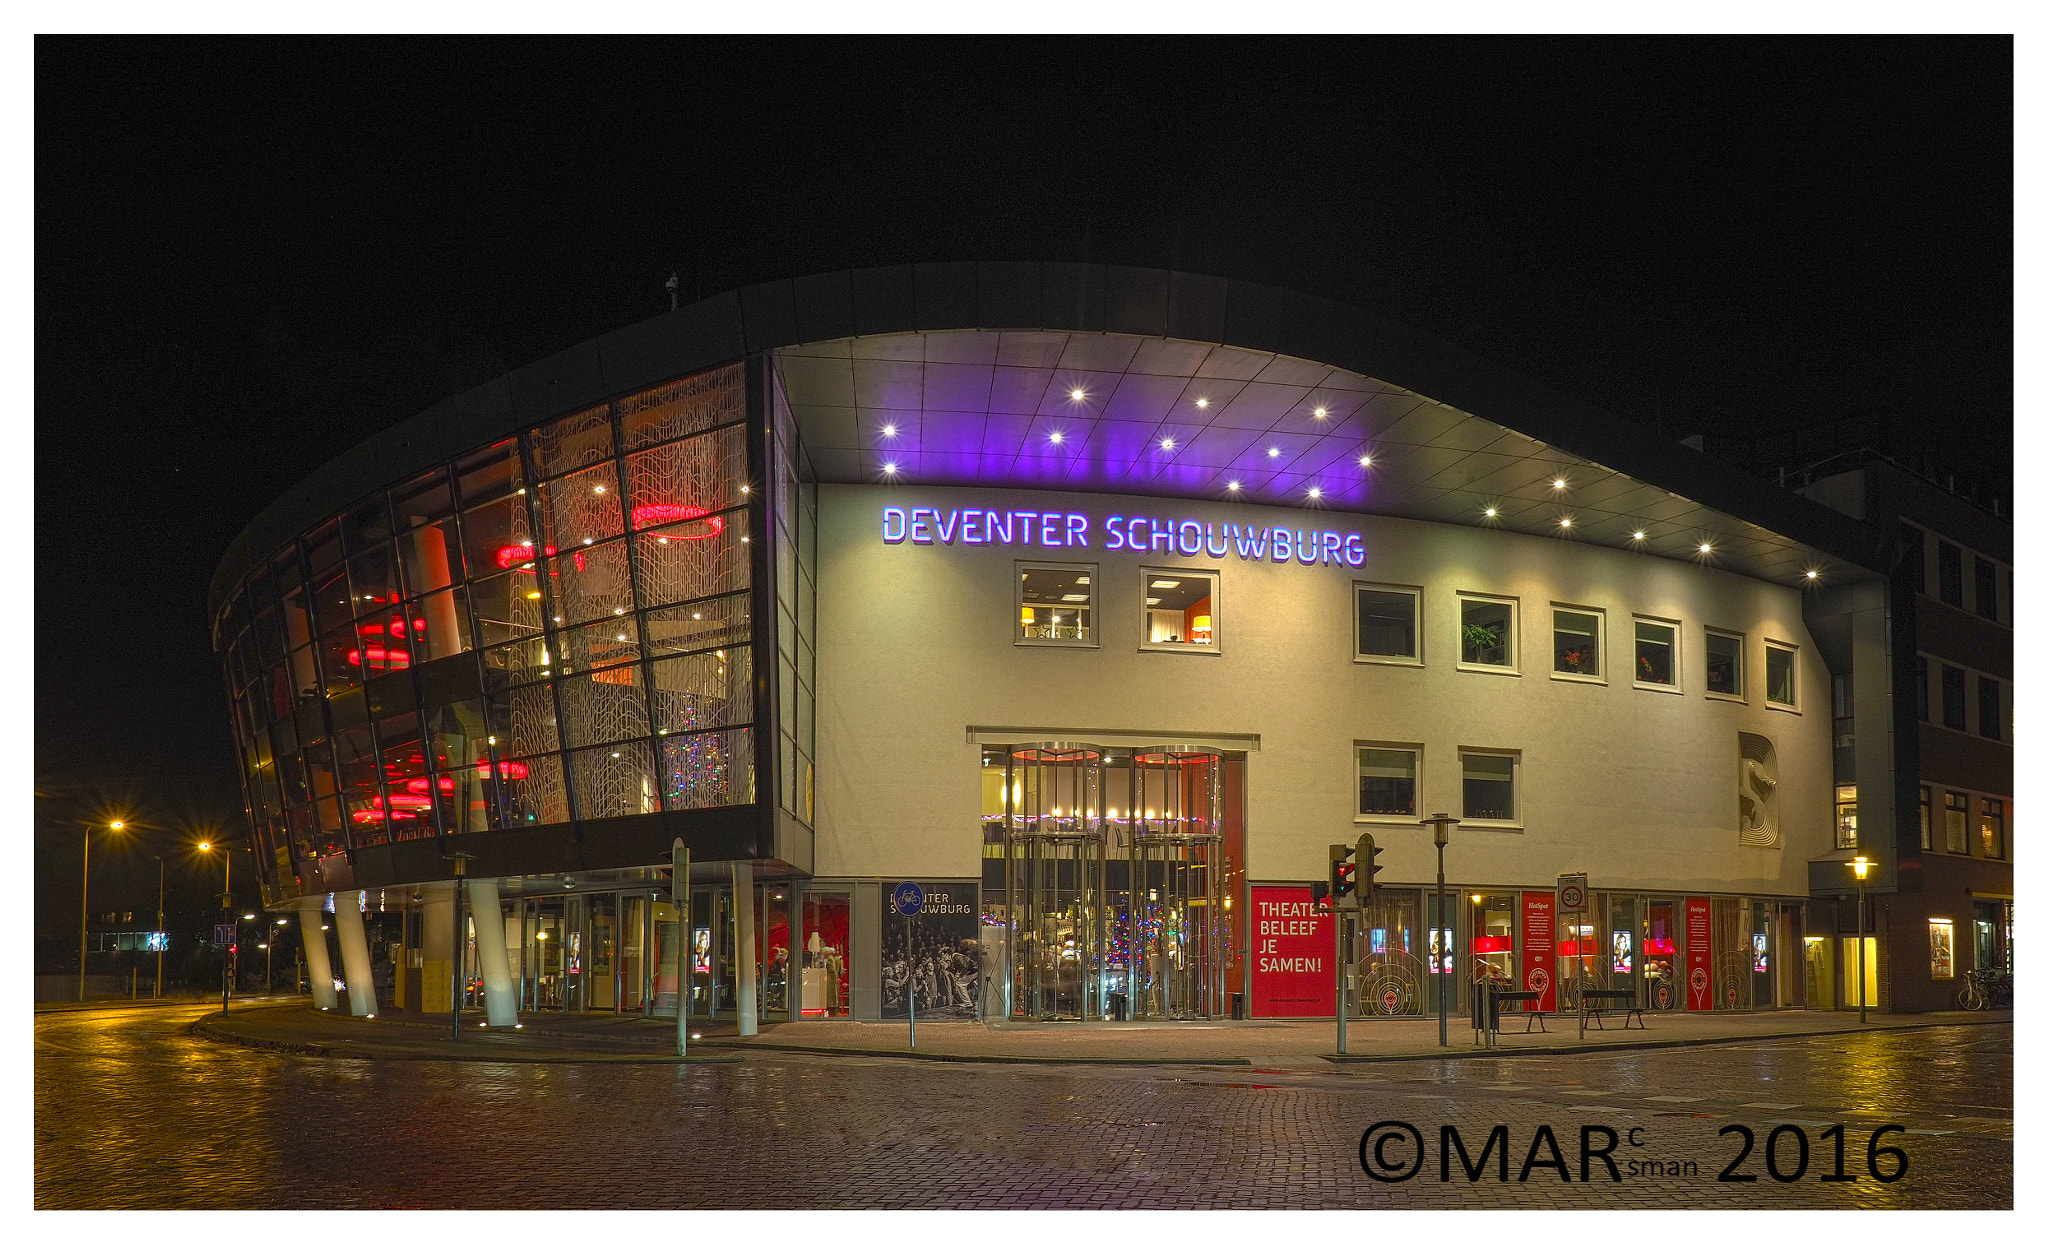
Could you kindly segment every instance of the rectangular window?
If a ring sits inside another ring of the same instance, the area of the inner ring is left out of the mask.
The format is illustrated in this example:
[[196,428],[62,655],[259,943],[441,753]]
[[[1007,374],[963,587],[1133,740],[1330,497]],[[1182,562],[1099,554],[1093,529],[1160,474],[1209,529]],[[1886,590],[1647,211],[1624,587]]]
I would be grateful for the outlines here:
[[1926,594],[1924,558],[1925,535],[1920,529],[1903,523],[1898,527],[1901,553],[1901,572],[1916,593]]
[[1473,597],[1460,594],[1460,667],[1496,670],[1515,670],[1515,602],[1509,599]]
[[1391,748],[1360,746],[1357,750],[1359,794],[1357,812],[1360,817],[1416,817],[1416,798],[1419,750],[1411,748]]
[[1356,656],[1361,659],[1388,662],[1420,664],[1419,627],[1421,589],[1361,584],[1356,586],[1357,640]]
[[1952,979],[1954,975],[1954,955],[1953,924],[1950,919],[1930,918],[1928,922],[1931,977],[1937,979]]
[[2003,799],[1985,798],[1981,801],[1979,828],[1980,841],[1984,856],[1988,859],[2001,860],[2005,858],[2005,818],[2004,803]]
[[1980,617],[1996,622],[2000,617],[1998,598],[1998,578],[1995,563],[1982,557],[1976,557],[1974,561],[1976,612]]
[[1675,623],[1637,618],[1635,622],[1635,664],[1634,677],[1636,686],[1678,691],[1678,629]]
[[1919,790],[1919,845],[1923,850],[1932,849],[1932,809],[1931,788],[1923,785]]
[[1968,797],[1965,793],[1949,791],[1944,794],[1944,832],[1945,850],[1951,854],[1968,855],[1967,827]]
[[1959,608],[1963,607],[1962,584],[1962,554],[1960,548],[1946,542],[1937,542],[1938,554],[1938,583],[1940,599],[1945,603]]
[[1797,707],[1797,673],[1796,650],[1789,646],[1766,641],[1766,704],[1786,707]]
[[1515,769],[1518,756],[1508,753],[1461,752],[1463,800],[1463,820],[1511,822],[1516,818],[1515,791]]
[[1706,691],[1710,694],[1741,698],[1745,695],[1743,672],[1743,637],[1738,633],[1720,632],[1710,629],[1706,633]]
[[1553,608],[1553,675],[1604,681],[1602,659],[1602,614],[1596,611]]
[[1839,849],[1853,849],[1857,847],[1857,788],[1853,785],[1842,785],[1835,788],[1835,846]]
[[1098,568],[1092,564],[1033,563],[1017,563],[1016,594],[1013,611],[1014,639],[1017,644],[1097,646],[1094,612]]
[[1946,727],[1958,730],[1967,730],[1967,721],[1965,699],[1965,674],[1960,668],[1944,665],[1941,673],[1943,722]]
[[2000,684],[1995,679],[1979,676],[1978,683],[1979,734],[1988,739],[1998,740],[2002,738],[2002,701]]
[[1930,721],[1930,713],[1928,677],[1928,665],[1926,657],[1917,657],[1916,661],[1917,679],[1917,704],[1919,721]]
[[1220,610],[1218,606],[1219,576],[1215,573],[1172,568],[1141,567],[1144,627],[1141,648],[1163,651],[1217,653],[1221,651]]

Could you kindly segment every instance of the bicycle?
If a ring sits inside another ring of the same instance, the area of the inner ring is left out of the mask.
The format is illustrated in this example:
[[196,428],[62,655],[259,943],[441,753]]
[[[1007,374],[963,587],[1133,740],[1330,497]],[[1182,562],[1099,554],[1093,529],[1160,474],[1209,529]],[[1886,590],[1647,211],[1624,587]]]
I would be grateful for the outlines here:
[[2008,972],[1989,970],[1974,970],[1968,974],[1958,991],[1957,1004],[1960,1009],[1970,1011],[2010,1007],[2012,1003],[2012,976]]

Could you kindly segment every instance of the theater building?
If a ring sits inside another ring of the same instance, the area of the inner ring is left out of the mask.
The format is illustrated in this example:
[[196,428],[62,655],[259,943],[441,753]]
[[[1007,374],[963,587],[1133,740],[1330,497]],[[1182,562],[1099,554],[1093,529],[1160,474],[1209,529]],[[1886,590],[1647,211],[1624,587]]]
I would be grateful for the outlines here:
[[[1697,1010],[1854,1006],[1854,936],[1837,913],[1843,788],[1874,893],[1906,912],[1920,825],[1897,768],[1894,531],[1767,484],[1357,310],[1265,286],[1155,270],[1060,264],[950,264],[862,270],[749,287],[607,335],[445,401],[327,464],[260,515],[225,555],[212,592],[267,907],[334,923],[352,1010],[449,1011],[458,948],[491,1024],[532,1009],[741,1016],[742,1023],[902,1017],[1078,1022],[1333,1015],[1334,926],[1308,899],[1334,845],[1371,832],[1382,849],[1355,1014],[1425,1015],[1437,980],[1503,979],[1566,1003],[1584,986],[1635,990],[1651,1007]],[[1931,1006],[1919,934],[1878,928],[1876,1002]],[[1429,814],[1453,815],[1441,912]],[[1557,879],[1586,873],[1587,904],[1561,912]],[[905,879],[927,895],[915,920],[889,902]],[[392,987],[373,987],[372,946],[389,947]],[[686,886],[670,875],[678,839],[692,859]]]

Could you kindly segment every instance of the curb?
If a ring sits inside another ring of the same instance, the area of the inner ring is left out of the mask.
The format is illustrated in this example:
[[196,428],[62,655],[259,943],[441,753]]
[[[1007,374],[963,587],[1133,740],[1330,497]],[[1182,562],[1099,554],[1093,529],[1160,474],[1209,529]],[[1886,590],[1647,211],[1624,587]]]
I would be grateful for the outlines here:
[[1729,1044],[1800,1040],[1944,1028],[1975,1028],[2012,1022],[1986,1021],[1982,1022],[1942,1022],[1850,1028],[1799,1033],[1674,1039],[1618,1045],[1514,1048],[1467,1048],[1445,1049],[1435,1053],[1378,1055],[1325,1054],[1319,1057],[1334,1063],[1408,1062],[1430,1060],[1597,1054]]
[[875,1057],[944,1062],[1037,1065],[1166,1066],[1252,1066],[1255,1060],[1245,1057],[1228,1056],[1211,1058],[1050,1056],[961,1054],[877,1048],[826,1048],[783,1043],[740,1042],[727,1039],[701,1039],[696,1044],[730,1049],[761,1050],[820,1055]]
[[340,1049],[322,1044],[279,1040],[219,1031],[202,1018],[187,1027],[191,1035],[217,1043],[298,1056],[391,1062],[481,1062],[547,1064],[616,1064],[620,1063],[731,1064],[746,1062],[740,1054],[676,1056],[672,1055],[596,1054],[571,1052],[564,1055],[525,1052],[455,1051],[403,1052]]

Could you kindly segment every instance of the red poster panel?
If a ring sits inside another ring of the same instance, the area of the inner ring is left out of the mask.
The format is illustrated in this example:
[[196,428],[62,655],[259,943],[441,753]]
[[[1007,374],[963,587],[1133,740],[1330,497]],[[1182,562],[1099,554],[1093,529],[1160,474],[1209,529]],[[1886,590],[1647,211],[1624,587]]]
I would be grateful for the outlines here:
[[1253,1017],[1333,1017],[1336,1011],[1334,975],[1335,917],[1327,911],[1315,911],[1308,887],[1252,887],[1253,922],[1251,940],[1253,975]]
[[1712,1009],[1711,977],[1711,904],[1708,898],[1688,897],[1686,901],[1686,985],[1689,1010],[1704,1011]]
[[1550,892],[1523,892],[1521,896],[1523,939],[1522,969],[1524,990],[1537,992],[1542,996],[1537,1005],[1538,1010],[1555,1012],[1555,896]]

